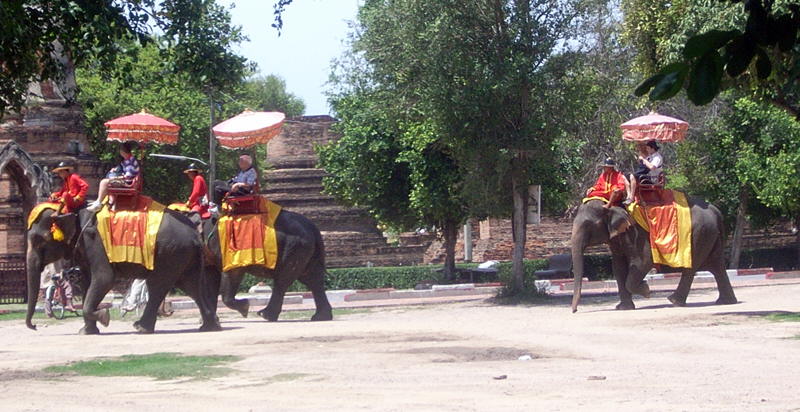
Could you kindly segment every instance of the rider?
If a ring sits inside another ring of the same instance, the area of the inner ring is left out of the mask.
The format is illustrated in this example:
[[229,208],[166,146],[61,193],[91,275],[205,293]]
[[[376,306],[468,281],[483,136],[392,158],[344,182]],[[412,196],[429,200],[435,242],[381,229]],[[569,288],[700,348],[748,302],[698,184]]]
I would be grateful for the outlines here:
[[241,155],[238,161],[239,171],[236,176],[227,182],[216,181],[214,185],[214,200],[216,204],[221,204],[222,199],[228,194],[236,196],[246,195],[252,193],[257,181],[257,174],[252,164],[252,157],[248,155]]
[[51,194],[50,199],[52,201],[62,203],[65,213],[72,213],[85,206],[86,200],[85,201],[89,186],[79,175],[73,172],[73,167],[65,162],[61,161],[53,171],[62,179],[63,184],[60,190]]
[[637,190],[638,184],[642,182],[651,183],[656,183],[658,178],[662,174],[663,158],[659,151],[659,146],[655,140],[650,140],[645,143],[640,143],[636,146],[639,152],[638,160],[639,160],[637,168],[631,176],[631,186],[628,192],[627,200],[632,201]]
[[615,161],[609,157],[600,165],[604,168],[594,186],[588,189],[586,193],[587,197],[599,197],[603,198],[607,201],[604,207],[609,208],[619,203],[622,199],[629,185],[628,181],[622,173],[617,170]]
[[208,214],[208,204],[206,196],[207,194],[207,185],[205,180],[202,175],[202,170],[193,163],[184,171],[184,172],[192,183],[192,191],[186,203],[186,206],[203,217]]
[[118,166],[110,170],[105,179],[100,182],[97,200],[91,203],[87,208],[90,212],[96,212],[101,208],[109,186],[130,186],[135,178],[140,172],[139,162],[132,153],[134,144],[130,142],[125,142],[120,145],[119,152],[123,159]]

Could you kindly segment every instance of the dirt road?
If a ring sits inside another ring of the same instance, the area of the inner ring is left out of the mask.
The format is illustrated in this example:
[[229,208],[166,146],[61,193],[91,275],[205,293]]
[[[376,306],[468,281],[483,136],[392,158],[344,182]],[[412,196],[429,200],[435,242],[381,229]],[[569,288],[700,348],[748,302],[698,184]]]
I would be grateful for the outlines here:
[[[486,302],[386,309],[344,315],[332,322],[285,321],[271,324],[255,318],[223,317],[224,332],[197,334],[195,317],[160,321],[155,335],[135,335],[128,320],[115,322],[100,336],[77,336],[78,321],[50,324],[36,332],[27,330],[21,320],[0,322],[0,410],[223,410],[227,411],[250,410],[437,410],[442,411],[547,410],[692,410],[800,410],[800,322],[772,322],[764,316],[778,311],[800,312],[800,285],[738,288],[739,305],[712,306],[716,291],[692,292],[689,307],[673,309],[662,296],[636,301],[640,309],[629,312],[613,311],[614,301],[605,300],[583,305],[577,314],[570,313],[567,302],[535,307],[496,306]],[[46,375],[40,369],[50,365],[98,357],[173,351],[193,355],[237,355],[243,359],[230,365],[236,372],[208,380],[159,381],[141,377],[108,378]],[[528,354],[532,360],[517,359]]]

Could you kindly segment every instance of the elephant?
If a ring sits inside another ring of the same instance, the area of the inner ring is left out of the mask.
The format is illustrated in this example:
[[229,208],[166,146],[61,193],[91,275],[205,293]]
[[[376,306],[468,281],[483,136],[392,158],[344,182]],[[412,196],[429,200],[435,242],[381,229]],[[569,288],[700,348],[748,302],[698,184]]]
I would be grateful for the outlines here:
[[[599,200],[590,200],[579,207],[573,222],[571,238],[571,246],[574,277],[574,290],[571,311],[576,312],[581,295],[581,282],[584,272],[584,262],[583,253],[587,247],[608,243],[611,252],[612,260],[612,268],[618,287],[620,302],[615,309],[623,310],[636,309],[632,299],[634,293],[648,298],[650,294],[649,286],[643,281],[646,274],[653,266],[653,262],[649,234],[629,216],[626,210],[618,206],[604,208],[604,203]],[[692,267],[683,269],[680,281],[676,289],[668,298],[674,306],[684,306],[696,271],[706,270],[712,273],[716,281],[719,294],[716,304],[736,304],[737,300],[726,272],[724,252],[724,231],[722,215],[716,207],[701,199],[691,197],[687,197],[691,213],[692,247]]]
[[332,309],[325,292],[325,277],[326,273],[324,243],[319,229],[310,221],[302,215],[283,209],[275,220],[275,227],[278,246],[278,255],[275,270],[256,265],[234,269],[227,272],[222,272],[222,262],[217,218],[203,219],[203,231],[210,254],[209,264],[206,268],[207,272],[217,274],[219,291],[223,302],[226,306],[239,312],[242,316],[247,317],[249,310],[249,302],[244,299],[236,299],[235,295],[245,274],[249,273],[257,277],[274,279],[272,294],[266,307],[258,311],[258,315],[271,322],[277,321],[282,308],[285,293],[294,281],[298,280],[312,292],[316,309],[311,321],[321,321],[332,320]]
[[[84,288],[84,326],[80,329],[79,334],[98,334],[97,320],[107,327],[109,320],[109,310],[97,310],[98,305],[118,279],[145,278],[150,297],[141,318],[134,323],[134,328],[141,333],[153,333],[159,306],[172,288],[179,287],[193,298],[199,307],[202,319],[201,331],[212,331],[221,330],[216,313],[216,291],[211,274],[205,272],[201,238],[190,220],[174,211],[166,210],[158,231],[153,270],[147,270],[142,265],[131,263],[110,263],[96,226],[97,220],[93,212],[83,209],[73,213],[57,215],[53,210],[44,210],[33,223],[27,234],[27,274],[28,296],[26,319],[27,327],[35,330],[36,326],[31,321],[37,301],[40,284],[40,273],[45,265],[62,258],[69,259],[82,269]],[[63,241],[54,240],[50,228],[54,221],[64,233]]]

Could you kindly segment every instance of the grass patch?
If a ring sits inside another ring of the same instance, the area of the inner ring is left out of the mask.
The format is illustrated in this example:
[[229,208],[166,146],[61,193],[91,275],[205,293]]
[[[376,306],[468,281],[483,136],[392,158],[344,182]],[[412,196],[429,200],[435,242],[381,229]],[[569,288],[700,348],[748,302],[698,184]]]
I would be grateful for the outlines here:
[[176,353],[155,353],[144,355],[125,355],[115,358],[106,358],[72,363],[67,365],[46,367],[43,371],[53,373],[73,373],[83,376],[146,376],[161,380],[167,380],[185,377],[190,377],[200,379],[206,379],[227,374],[234,370],[218,366],[241,359],[235,356],[186,356]]
[[778,313],[768,314],[766,317],[767,320],[778,322],[800,322],[800,312],[782,312]]

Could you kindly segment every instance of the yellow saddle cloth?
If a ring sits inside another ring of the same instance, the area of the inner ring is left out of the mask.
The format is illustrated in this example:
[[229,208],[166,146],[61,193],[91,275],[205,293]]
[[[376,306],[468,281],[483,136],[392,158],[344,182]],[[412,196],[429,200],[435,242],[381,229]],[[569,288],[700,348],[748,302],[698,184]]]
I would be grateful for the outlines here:
[[692,242],[692,232],[691,211],[684,193],[670,190],[671,194],[673,201],[665,204],[644,207],[637,203],[631,203],[628,207],[628,211],[637,223],[649,233],[653,262],[657,264],[663,264],[675,268],[692,268],[691,246]]
[[38,218],[45,210],[57,210],[61,207],[59,203],[51,202],[43,202],[34,206],[28,216],[27,224],[27,228],[29,231],[33,224]]
[[223,271],[227,271],[237,268],[255,265],[263,266],[269,269],[274,269],[276,265],[278,256],[278,249],[277,238],[274,224],[281,210],[280,206],[262,197],[259,210],[266,211],[258,214],[228,215],[223,217],[218,222]]
[[140,264],[149,270],[153,270],[154,266],[155,248],[158,231],[164,215],[165,206],[144,195],[140,195],[135,210],[111,211],[107,206],[97,213],[97,228],[110,262],[115,263],[126,262]]

